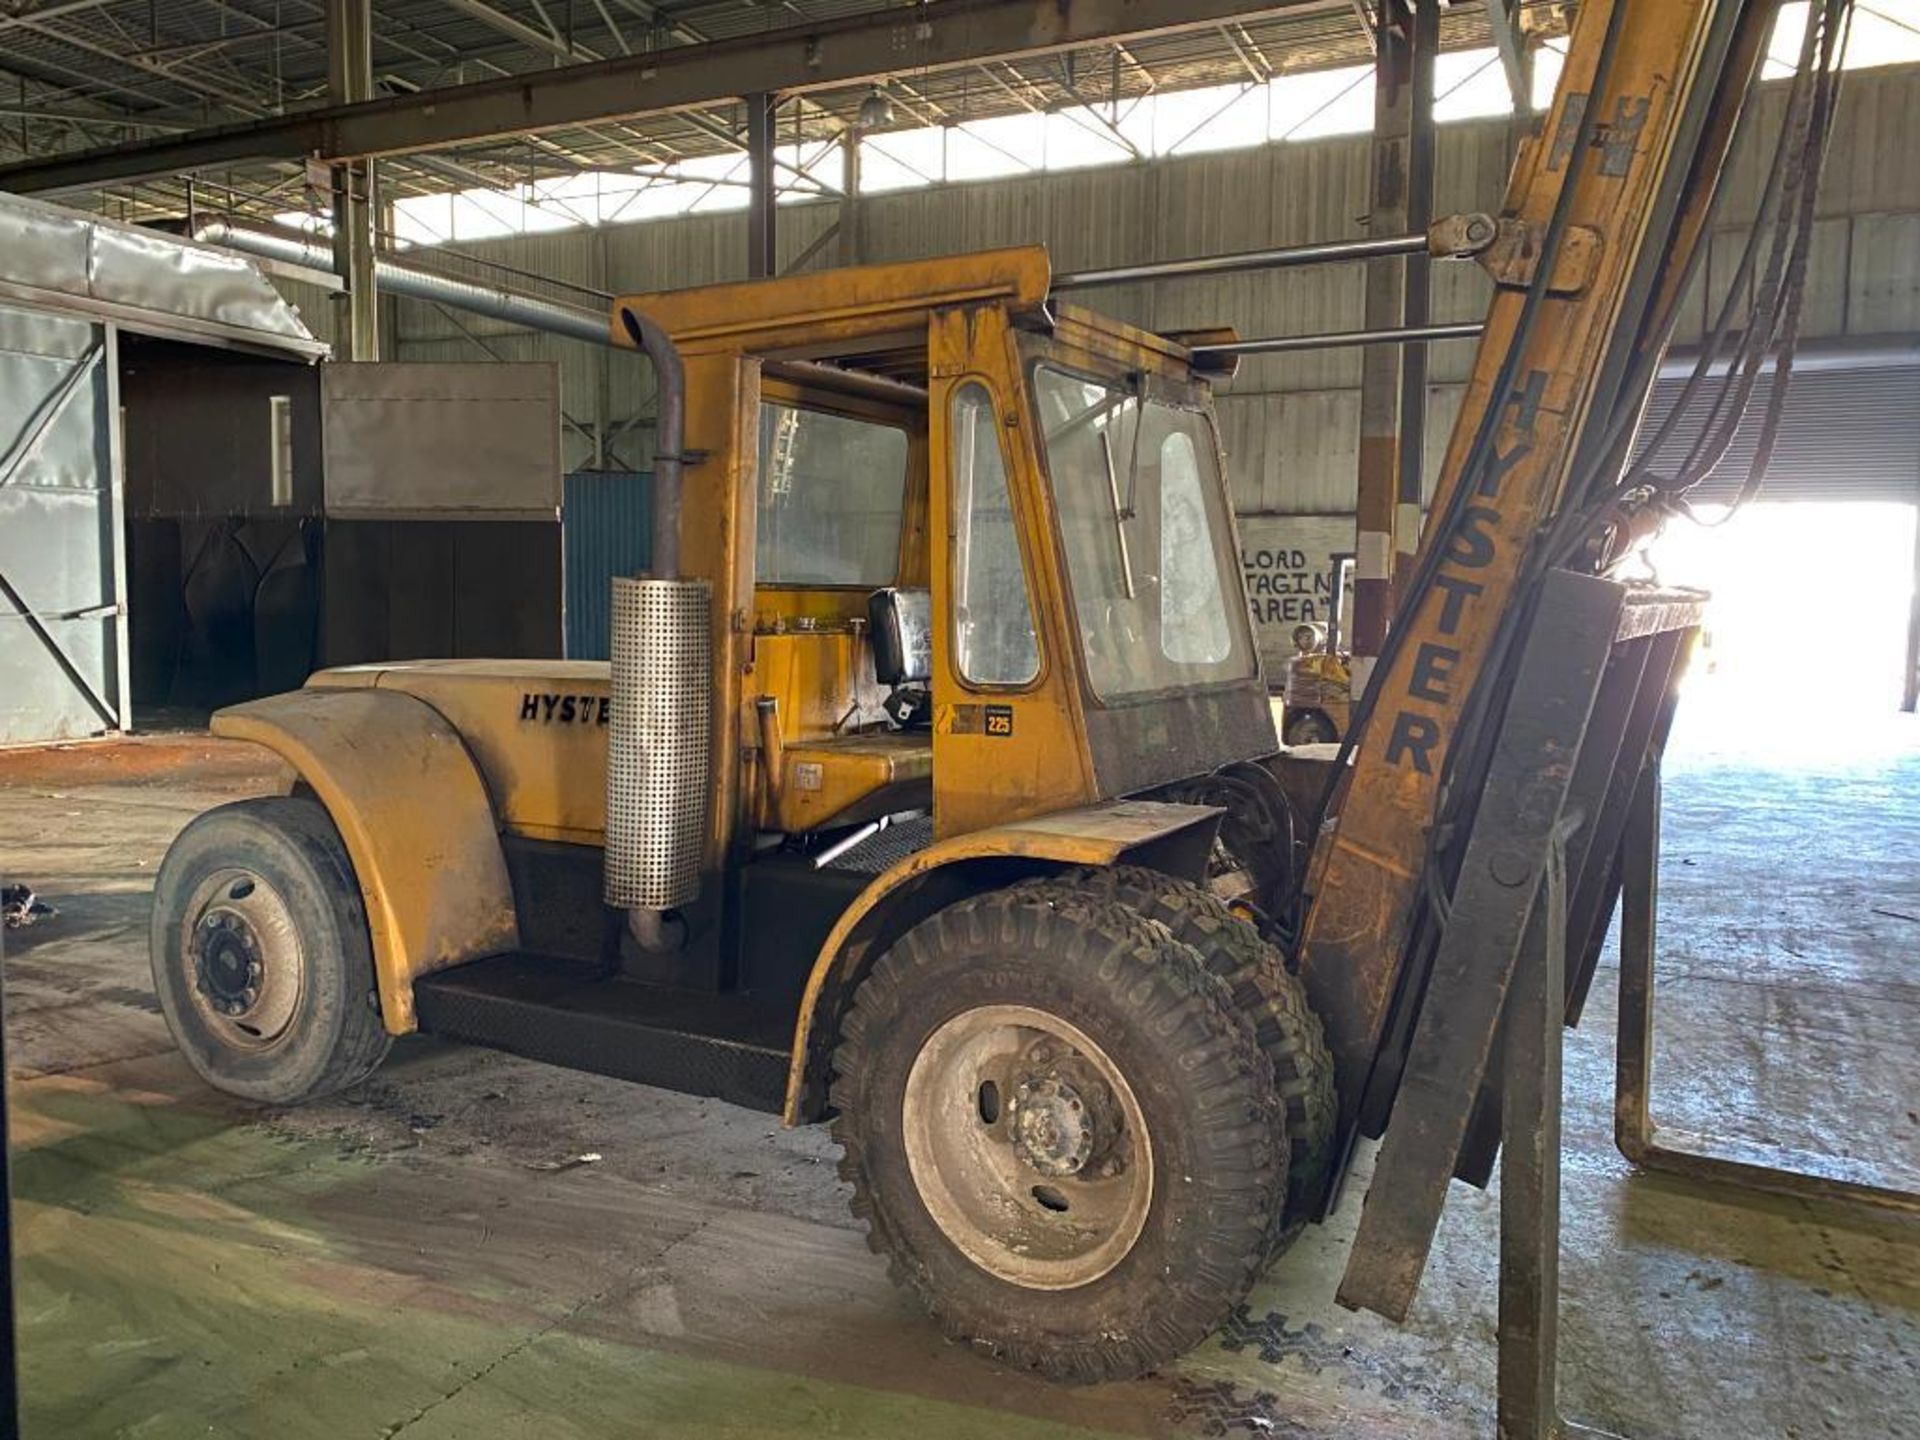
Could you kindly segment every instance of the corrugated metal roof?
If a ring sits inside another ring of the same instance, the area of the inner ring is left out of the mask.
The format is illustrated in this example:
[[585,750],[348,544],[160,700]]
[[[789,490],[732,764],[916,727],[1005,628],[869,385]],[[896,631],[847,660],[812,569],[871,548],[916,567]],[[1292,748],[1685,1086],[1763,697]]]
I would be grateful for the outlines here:
[[[19,106],[59,112],[61,119],[0,123],[0,150],[51,153],[159,131],[127,128],[135,122],[176,130],[322,105],[327,88],[322,0],[101,0],[47,19],[0,15],[0,39],[9,71],[24,78]],[[908,4],[867,0],[667,1],[641,7],[614,1],[558,7],[529,0],[374,0],[374,57],[377,87],[389,92],[416,91],[652,48],[726,38]],[[1369,62],[1372,44],[1351,2],[1328,0],[1274,17],[1111,47],[899,78],[893,87],[900,126],[970,119],[1245,80],[1255,75]],[[720,104],[698,115],[672,115],[456,149],[431,162],[395,161],[383,166],[391,193],[439,193],[484,179],[494,183],[725,151],[745,121],[736,104]],[[233,207],[252,214],[300,207],[302,194],[293,166],[248,166],[206,181],[201,203],[220,205],[218,184],[234,185]],[[810,98],[781,119],[782,138],[821,139],[836,134],[850,122],[866,90],[856,87]],[[111,210],[127,219],[180,211],[184,188],[169,181],[115,191]],[[1443,48],[1488,44],[1484,7],[1456,4],[1442,14]],[[1564,28],[1567,5],[1526,0],[1528,25],[1547,34]],[[637,11],[662,17],[650,25]]]
[[[872,196],[864,201],[862,230],[870,259],[910,258],[1008,243],[1045,242],[1062,269],[1363,234],[1368,141],[1354,136]],[[1920,111],[1920,68],[1849,74],[1837,120],[1826,215],[1816,233],[1806,313],[1808,336],[1920,330],[1920,281],[1911,259],[1920,249],[1920,146],[1885,144],[1884,128]],[[1220,393],[1219,406],[1237,504],[1244,511],[1327,513],[1351,509],[1356,469],[1358,351],[1254,357]],[[741,216],[716,213],[463,246],[479,257],[571,277],[587,275],[608,291],[628,293],[739,278],[745,261]],[[1335,266],[1112,288],[1087,297],[1096,309],[1157,328],[1231,322],[1248,336],[1344,329],[1362,324],[1361,268]],[[1442,209],[1496,208],[1509,166],[1510,127],[1499,120],[1444,125],[1439,132],[1437,188]],[[1426,470],[1436,473],[1474,352],[1471,343],[1432,346]],[[1677,341],[1696,339],[1702,310],[1731,269],[1752,204],[1730,196],[1704,281],[1687,306]],[[1435,319],[1475,319],[1485,311],[1489,283],[1474,265],[1439,265],[1433,270]],[[837,205],[784,205],[779,212],[780,253],[789,259],[836,217]],[[608,357],[622,368],[606,388],[616,419],[644,409],[652,384],[627,356]],[[403,354],[430,342],[457,359],[459,340],[426,341],[451,329],[430,312],[402,302]],[[597,375],[588,356],[586,374],[566,382],[567,405],[589,408]],[[1735,159],[1736,187],[1754,183],[1764,163],[1751,147]],[[537,339],[528,354],[587,348]],[[629,433],[622,449],[641,449]]]

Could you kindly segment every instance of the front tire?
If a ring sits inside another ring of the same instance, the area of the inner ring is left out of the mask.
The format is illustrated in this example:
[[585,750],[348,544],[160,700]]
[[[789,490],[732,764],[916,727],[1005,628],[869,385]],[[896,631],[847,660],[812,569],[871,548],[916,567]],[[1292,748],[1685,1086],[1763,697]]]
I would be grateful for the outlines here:
[[177,837],[160,866],[153,897],[150,958],[156,995],[174,1040],[197,1073],[216,1089],[259,1103],[289,1105],[317,1098],[362,1080],[377,1066],[391,1044],[380,1018],[369,934],[357,879],[339,835],[322,805],[305,797],[271,797],[231,803],[197,817]]
[[1202,1341],[1244,1298],[1262,1265],[1272,1216],[1282,1202],[1285,1160],[1271,1070],[1225,986],[1161,925],[1067,885],[1031,885],[965,900],[921,923],[881,957],[855,992],[834,1057],[832,1100],[855,1212],[869,1222],[869,1239],[953,1337],[1056,1380],[1091,1382],[1138,1377]]
[[1337,1104],[1332,1060],[1319,1018],[1314,1014],[1301,980],[1287,969],[1283,957],[1253,926],[1205,888],[1143,867],[1113,866],[1069,872],[1066,878],[1087,893],[1124,904],[1167,927],[1175,939],[1191,947],[1207,970],[1225,983],[1240,1014],[1247,1018],[1273,1070],[1276,1092],[1285,1113],[1285,1137],[1288,1149],[1285,1208],[1275,1215],[1265,1258],[1269,1265],[1289,1247],[1318,1205],[1331,1159]]

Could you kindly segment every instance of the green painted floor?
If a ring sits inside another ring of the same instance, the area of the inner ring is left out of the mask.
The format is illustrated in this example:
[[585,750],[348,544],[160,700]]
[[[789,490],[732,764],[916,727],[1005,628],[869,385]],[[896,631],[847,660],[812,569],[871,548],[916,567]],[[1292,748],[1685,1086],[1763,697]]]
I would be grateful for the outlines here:
[[[20,1086],[18,1204],[26,1408],[29,1434],[163,1436],[203,1433],[284,1437],[518,1435],[534,1436],[819,1434],[890,1437],[919,1426],[952,1437],[1039,1437],[1097,1432],[887,1388],[684,1353],[618,1338],[621,1315],[659,1301],[673,1251],[725,1218],[725,1211],[679,1204],[593,1177],[528,1180],[502,1174],[492,1186],[426,1170],[397,1185],[384,1162],[323,1139],[300,1139],[178,1104],[146,1087],[138,1064],[85,1080],[57,1076]],[[402,1203],[440,1206],[446,1184],[474,1208],[438,1218],[473,1248],[473,1270],[456,1279],[389,1253]],[[594,1288],[583,1293],[538,1278],[562,1215],[571,1226],[594,1223]],[[534,1236],[493,1237],[528,1209],[544,1211]],[[346,1221],[364,1214],[375,1237]]]
[[[1332,1225],[1310,1231],[1222,1334],[1162,1376],[1084,1391],[1046,1387],[945,1343],[886,1275],[848,1215],[824,1134],[780,1131],[766,1116],[425,1041],[402,1044],[374,1081],[339,1099],[291,1113],[246,1110],[208,1092],[172,1054],[145,978],[146,890],[167,840],[198,809],[272,785],[274,776],[247,751],[196,738],[0,758],[0,866],[36,885],[62,913],[9,939],[6,965],[26,1431],[31,1440],[101,1437],[570,1437],[1194,1435],[1436,1437],[1491,1435],[1497,1197],[1456,1187],[1414,1315],[1404,1328],[1342,1311],[1330,1300],[1367,1176],[1364,1160]],[[1661,1094],[1671,1116],[1920,1166],[1920,981],[1911,916],[1920,914],[1920,741],[1907,729],[1840,774],[1782,777],[1745,762],[1678,767],[1671,784]],[[1570,1045],[1563,1385],[1570,1413],[1644,1439],[1920,1435],[1920,1237],[1911,1223],[1633,1175],[1609,1143],[1610,996]],[[1839,793],[1850,830],[1809,845],[1805,815]]]

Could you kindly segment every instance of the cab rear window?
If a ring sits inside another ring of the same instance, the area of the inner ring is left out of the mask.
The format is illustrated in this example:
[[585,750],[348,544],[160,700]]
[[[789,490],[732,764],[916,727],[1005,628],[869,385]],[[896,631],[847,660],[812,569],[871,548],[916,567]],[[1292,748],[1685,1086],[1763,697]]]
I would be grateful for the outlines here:
[[830,413],[768,402],[760,410],[755,580],[760,585],[877,587],[895,581],[898,565],[908,466],[908,437],[900,428]]

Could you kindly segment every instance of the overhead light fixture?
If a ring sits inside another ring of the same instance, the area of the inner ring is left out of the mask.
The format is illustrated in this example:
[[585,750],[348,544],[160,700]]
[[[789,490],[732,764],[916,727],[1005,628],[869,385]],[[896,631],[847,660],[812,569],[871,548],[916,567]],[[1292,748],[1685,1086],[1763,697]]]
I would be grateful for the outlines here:
[[890,97],[879,86],[875,86],[860,104],[857,119],[858,128],[865,130],[875,130],[890,125],[894,118],[894,108]]

